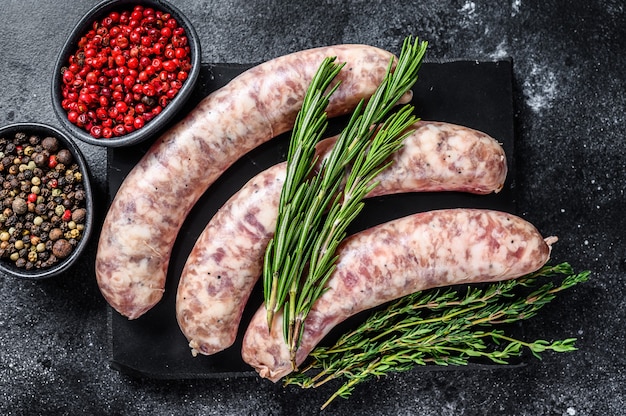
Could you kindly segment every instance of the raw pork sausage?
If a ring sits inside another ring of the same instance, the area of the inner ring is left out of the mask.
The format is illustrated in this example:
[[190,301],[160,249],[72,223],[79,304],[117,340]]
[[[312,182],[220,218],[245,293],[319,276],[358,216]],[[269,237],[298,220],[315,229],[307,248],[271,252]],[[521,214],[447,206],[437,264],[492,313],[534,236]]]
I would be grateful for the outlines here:
[[[297,365],[301,364],[316,345],[336,325],[356,313],[420,290],[448,285],[497,281],[515,278],[537,270],[547,262],[555,237],[543,239],[534,226],[517,216],[492,210],[470,209],[449,209],[415,214],[374,227],[347,238],[339,248],[337,267],[327,283],[328,290],[317,300],[306,319],[301,343],[296,356]],[[276,316],[269,334],[265,309],[263,305],[253,317],[243,340],[242,354],[244,361],[253,366],[261,375],[275,382],[292,371],[289,350],[283,338],[282,314]]]
[[[176,304],[178,324],[188,340],[193,353],[212,354],[231,346],[235,340],[244,307],[255,284],[261,274],[264,251],[275,231],[280,193],[285,177],[286,163],[276,165],[254,177],[217,212],[199,237],[187,260],[179,282]],[[392,165],[377,176],[379,184],[368,197],[406,192],[459,191],[484,194],[500,191],[506,178],[507,166],[504,151],[497,141],[485,134],[476,130],[447,123],[419,121],[413,126],[414,132],[404,140],[403,147],[392,157]],[[335,139],[328,139],[318,143],[318,153],[322,158],[334,143]]]
[[172,248],[182,223],[197,200],[228,167],[244,154],[275,136],[291,129],[307,88],[315,72],[325,57],[336,56],[338,61],[347,63],[337,77],[342,83],[331,99],[328,111],[330,117],[349,113],[361,99],[368,98],[382,81],[393,55],[383,50],[365,45],[339,45],[301,51],[271,60],[250,69],[207,97],[180,122],[162,135],[124,180],[109,209],[102,228],[96,259],[96,277],[101,292],[112,307],[130,319],[139,317],[155,305],[162,297]]

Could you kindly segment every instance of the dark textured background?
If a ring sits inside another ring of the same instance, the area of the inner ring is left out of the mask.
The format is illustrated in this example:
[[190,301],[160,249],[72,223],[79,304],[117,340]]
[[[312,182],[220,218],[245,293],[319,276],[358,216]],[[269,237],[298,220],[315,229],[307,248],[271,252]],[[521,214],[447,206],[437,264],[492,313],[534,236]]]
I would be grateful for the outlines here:
[[[363,0],[296,2],[285,1],[224,1],[178,0],[175,4],[190,18],[202,38],[203,62],[255,63],[300,49],[321,45],[356,42],[372,44],[397,53],[404,37],[410,33],[429,41],[428,60],[513,58],[515,83],[517,192],[519,212],[545,233],[561,236],[553,254],[554,261],[570,261],[575,268],[593,270],[591,281],[563,294],[525,326],[527,339],[578,337],[578,352],[567,354],[545,354],[542,361],[532,360],[523,368],[486,371],[409,372],[360,385],[350,401],[339,400],[324,414],[457,415],[614,415],[626,413],[625,393],[626,257],[624,206],[626,147],[623,142],[626,104],[626,10],[622,1],[549,1],[539,2],[435,1],[368,2]],[[306,391],[278,386],[257,378],[222,380],[162,381],[130,378],[108,368],[106,305],[99,293],[92,273],[95,244],[79,266],[66,276],[44,282],[26,282],[0,277],[0,414],[128,414],[287,415],[312,414],[331,392],[330,388]],[[74,25],[97,1],[4,0],[1,4],[0,47],[0,126],[22,121],[35,121],[58,125],[50,103],[50,78],[56,54]],[[100,192],[105,192],[106,151],[82,144]]]

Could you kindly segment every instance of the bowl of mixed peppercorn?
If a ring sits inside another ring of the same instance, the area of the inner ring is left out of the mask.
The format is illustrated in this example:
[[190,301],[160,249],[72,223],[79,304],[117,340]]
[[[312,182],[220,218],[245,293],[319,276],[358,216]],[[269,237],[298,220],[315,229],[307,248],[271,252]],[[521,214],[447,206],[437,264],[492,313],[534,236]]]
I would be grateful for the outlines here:
[[60,274],[74,264],[84,250],[92,230],[93,218],[93,202],[88,169],[80,150],[65,134],[50,126],[36,123],[19,123],[0,128],[0,271],[19,278],[42,279]]
[[52,83],[53,108],[63,126],[75,137],[90,144],[112,147],[132,145],[157,136],[169,125],[191,96],[200,71],[201,51],[198,35],[188,19],[175,7],[163,0],[139,1],[115,0],[101,3],[89,11],[74,28],[61,51],[55,66]]

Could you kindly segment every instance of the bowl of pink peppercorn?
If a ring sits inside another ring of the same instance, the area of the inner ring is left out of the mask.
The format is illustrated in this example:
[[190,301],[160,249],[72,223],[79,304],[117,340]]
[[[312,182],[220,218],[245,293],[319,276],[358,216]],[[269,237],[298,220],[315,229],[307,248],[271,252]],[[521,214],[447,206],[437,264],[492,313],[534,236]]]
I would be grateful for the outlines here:
[[64,128],[74,137],[94,145],[116,147],[132,145],[157,136],[167,127],[181,110],[192,93],[200,71],[201,49],[197,34],[190,22],[177,8],[162,0],[140,1],[116,0],[103,2],[89,11],[74,28],[59,54],[54,71],[52,83],[53,108]]

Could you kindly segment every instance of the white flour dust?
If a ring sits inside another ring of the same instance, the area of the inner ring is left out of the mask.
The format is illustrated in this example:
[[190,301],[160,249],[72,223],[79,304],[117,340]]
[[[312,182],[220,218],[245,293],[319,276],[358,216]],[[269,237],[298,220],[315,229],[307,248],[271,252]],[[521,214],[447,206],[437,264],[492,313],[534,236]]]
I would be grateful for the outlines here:
[[472,1],[467,1],[462,7],[459,11],[461,13],[467,16],[467,17],[471,17],[475,12],[476,8],[476,4]]
[[521,0],[513,0],[512,5],[512,9],[511,16],[514,17],[520,12],[521,2]]
[[472,1],[466,1],[464,5],[458,10],[459,14],[463,17],[460,23],[460,26],[466,28],[473,24],[476,16],[476,4]]
[[506,58],[510,56],[507,43],[506,40],[504,40],[498,44],[494,52],[493,52],[489,55],[491,59],[497,60],[500,59]]
[[551,104],[557,96],[558,92],[558,88],[556,76],[554,72],[548,68],[532,63],[532,67],[528,75],[528,79],[522,84],[527,105],[535,112],[539,112],[544,109],[550,108]]

